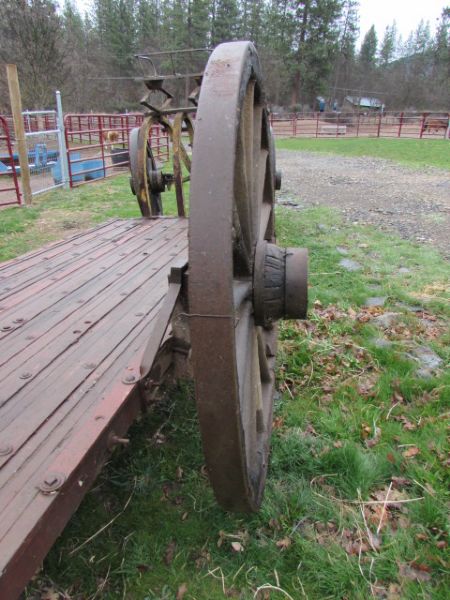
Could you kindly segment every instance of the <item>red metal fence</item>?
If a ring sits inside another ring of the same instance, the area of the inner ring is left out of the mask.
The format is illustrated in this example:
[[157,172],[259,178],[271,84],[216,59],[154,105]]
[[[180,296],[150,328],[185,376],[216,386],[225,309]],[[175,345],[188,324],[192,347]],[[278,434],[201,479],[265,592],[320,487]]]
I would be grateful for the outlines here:
[[15,160],[9,126],[7,121],[4,117],[0,116],[0,207],[14,205],[21,205],[22,199],[15,164]]
[[270,121],[275,137],[333,138],[352,137],[401,138],[437,139],[449,137],[449,115],[445,116],[434,117],[428,113],[411,113],[407,112],[375,114],[355,113],[316,112],[308,113],[270,114]]
[[[132,128],[140,126],[143,120],[143,113],[128,113],[126,114],[69,114],[65,116],[64,121],[70,185],[72,187],[97,179],[106,177],[116,174],[129,166],[129,135]],[[149,141],[155,158],[161,162],[167,161],[169,157],[169,146],[168,137],[160,125],[156,125],[151,128],[149,135]]]

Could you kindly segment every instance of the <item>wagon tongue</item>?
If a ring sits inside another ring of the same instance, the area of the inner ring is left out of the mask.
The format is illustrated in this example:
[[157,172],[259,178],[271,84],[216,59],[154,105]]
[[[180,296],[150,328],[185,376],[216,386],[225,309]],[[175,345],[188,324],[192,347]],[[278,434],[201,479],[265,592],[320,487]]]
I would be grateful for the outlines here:
[[307,308],[307,281],[308,253],[306,249],[300,248],[281,248],[266,241],[258,241],[256,248],[253,281],[253,299],[255,323],[266,327],[278,319],[299,319],[306,318]]

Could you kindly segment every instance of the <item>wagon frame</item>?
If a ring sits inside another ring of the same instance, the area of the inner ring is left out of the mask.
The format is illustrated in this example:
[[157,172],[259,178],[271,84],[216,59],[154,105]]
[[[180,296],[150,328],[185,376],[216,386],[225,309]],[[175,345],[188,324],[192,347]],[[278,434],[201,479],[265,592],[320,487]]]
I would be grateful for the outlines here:
[[[192,367],[202,440],[209,478],[219,504],[228,511],[256,511],[262,500],[269,455],[278,318],[305,318],[307,306],[307,254],[305,249],[279,248],[275,242],[275,190],[279,183],[259,63],[255,48],[247,41],[219,45],[210,57],[202,77],[194,130],[189,110],[151,107],[141,127],[130,135],[131,181],[144,218],[126,221],[114,220],[72,238],[0,265],[0,331],[2,395],[0,401],[0,598],[15,598],[20,594],[92,484],[113,449],[126,441],[127,428],[148,405],[168,370]],[[165,177],[158,169],[147,144],[149,126],[156,121],[166,125],[173,142],[174,172]],[[178,217],[163,217],[160,194],[168,183],[176,185]],[[189,221],[185,215],[182,162],[191,175]],[[182,141],[183,123],[192,146],[192,160]]]

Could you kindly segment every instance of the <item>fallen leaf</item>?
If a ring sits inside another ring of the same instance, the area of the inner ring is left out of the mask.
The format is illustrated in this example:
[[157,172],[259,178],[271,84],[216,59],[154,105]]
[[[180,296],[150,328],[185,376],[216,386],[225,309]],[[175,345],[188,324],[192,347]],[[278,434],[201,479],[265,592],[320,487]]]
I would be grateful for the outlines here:
[[372,431],[370,426],[366,423],[362,423],[361,426],[361,435],[362,439],[366,440],[370,436]]
[[165,551],[164,557],[164,561],[167,566],[168,566],[172,563],[174,556],[176,548],[176,543],[173,539],[168,545]]
[[269,521],[269,526],[271,529],[279,531],[281,528],[280,524],[278,520],[274,518],[271,518]]
[[373,435],[370,439],[366,439],[365,442],[366,446],[369,448],[373,447],[380,441],[381,437],[381,428],[375,426],[375,430]]
[[144,573],[148,572],[154,568],[150,565],[146,564],[138,564],[136,568],[140,573]]
[[413,581],[431,581],[431,576],[429,572],[429,568],[424,565],[419,565],[412,563],[411,565],[405,564],[399,564],[399,572],[400,576]]
[[391,479],[392,483],[392,487],[399,490],[403,488],[411,485],[411,481],[407,478],[403,477],[392,476]]
[[186,520],[188,516],[188,512],[184,512],[181,517],[181,520],[184,521]]
[[284,424],[284,418],[279,416],[280,417],[275,417],[272,424],[273,429],[280,429]]
[[182,479],[183,475],[183,470],[179,465],[176,470],[176,478],[179,482]]
[[420,450],[418,447],[412,446],[410,447],[401,454],[406,458],[411,458],[419,454],[420,454]]
[[184,583],[179,586],[176,596],[176,600],[183,600],[184,597],[188,589],[186,583]]
[[235,542],[231,542],[231,547],[234,552],[239,553],[244,551],[244,548],[240,542],[233,541]]
[[288,537],[286,537],[282,539],[277,541],[276,544],[277,548],[278,548],[283,551],[284,550],[288,548],[289,548],[292,543],[292,540]]
[[41,595],[41,600],[59,600],[60,598],[60,594],[53,588],[48,588],[44,589]]

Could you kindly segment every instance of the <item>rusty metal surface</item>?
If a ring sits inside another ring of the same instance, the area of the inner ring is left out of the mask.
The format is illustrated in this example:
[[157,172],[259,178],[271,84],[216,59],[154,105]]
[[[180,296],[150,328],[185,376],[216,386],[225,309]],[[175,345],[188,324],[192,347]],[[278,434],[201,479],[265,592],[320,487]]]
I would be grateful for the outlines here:
[[279,248],[275,245],[274,210],[275,189],[281,182],[275,167],[275,150],[269,123],[258,58],[254,46],[248,42],[233,42],[220,45],[215,49],[206,67],[199,99],[192,166],[189,243],[189,302],[193,368],[200,425],[207,467],[216,498],[223,508],[234,511],[250,511],[258,509],[262,500],[268,463],[275,378],[274,370],[278,319],[304,317],[306,312],[306,251]]
[[85,233],[0,265],[0,598],[15,599],[37,568],[95,478],[115,441],[119,443],[142,405],[138,387],[127,381],[131,374],[139,374],[141,358],[152,328],[156,323],[168,287],[167,278],[171,265],[187,259],[187,220],[161,218],[156,220],[112,221]]
[[189,300],[193,366],[202,439],[209,475],[217,499],[225,509],[244,511],[257,509],[261,501],[267,467],[272,415],[276,329],[257,327],[253,319],[252,290],[254,251],[257,240],[273,240],[273,210],[275,175],[270,149],[270,133],[262,88],[259,62],[253,45],[247,42],[221,44],[213,53],[205,69],[197,115],[192,167],[191,188],[189,250]]

